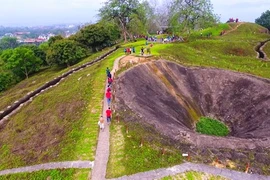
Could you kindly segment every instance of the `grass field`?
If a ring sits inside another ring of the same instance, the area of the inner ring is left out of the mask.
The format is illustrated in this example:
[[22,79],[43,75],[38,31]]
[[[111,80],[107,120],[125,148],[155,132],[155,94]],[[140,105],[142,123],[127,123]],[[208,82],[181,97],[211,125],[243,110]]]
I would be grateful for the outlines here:
[[[78,72],[68,77],[55,87],[34,98],[33,102],[25,106],[6,123],[0,126],[0,170],[9,168],[55,161],[78,160],[93,160],[96,148],[98,131],[97,122],[101,112],[105,81],[105,69],[112,66],[115,59],[123,54],[123,48],[119,50],[105,60]],[[235,31],[220,37],[215,34],[222,29],[233,29],[235,24],[217,26],[213,31],[216,36],[209,38],[202,38],[195,34],[193,40],[183,43],[159,44],[155,43],[151,51],[156,58],[161,58],[174,61],[182,65],[212,67],[226,69],[247,73],[263,77],[270,78],[270,62],[263,62],[256,58],[254,47],[259,41],[266,40],[269,36],[260,32],[261,27],[253,24],[243,24]],[[182,162],[181,152],[171,147],[163,145],[164,140],[151,130],[146,130],[139,125],[131,126],[122,122],[118,124],[113,122],[111,126],[111,151],[107,174],[108,178],[120,176],[178,164]],[[9,105],[31,91],[57,76],[69,70],[48,69],[23,81],[12,88],[2,93],[0,97],[0,110]],[[39,178],[53,174],[57,177],[78,179],[86,177],[86,170],[70,170],[60,171],[56,170],[21,175],[21,179],[29,177]],[[144,39],[136,42],[122,45],[122,47],[136,47],[136,55],[138,55],[141,47],[146,47]],[[80,63],[93,60],[105,51],[93,55]],[[153,137],[147,140],[143,137]],[[206,28],[205,33],[211,30]]]
[[0,180],[49,180],[47,179],[56,180],[64,180],[62,179],[69,180],[77,179],[80,180],[86,180],[88,177],[90,170],[91,169],[84,169],[80,170],[76,169],[64,169],[62,170],[52,170],[40,171],[29,173],[21,173],[3,176],[0,176]]
[[27,93],[32,91],[40,87],[45,84],[45,83],[62,74],[78,66],[90,61],[94,60],[99,56],[105,52],[105,51],[101,52],[100,52],[93,54],[79,63],[73,66],[63,69],[62,69],[55,67],[50,68],[42,71],[29,77],[29,79],[26,79],[22,81],[13,87],[4,92],[0,93],[0,111],[2,110],[27,94]]
[[1,126],[0,139],[0,170],[5,169],[48,162],[74,160],[94,160],[94,156],[97,142],[97,136],[98,130],[97,123],[102,107],[102,102],[106,77],[105,71],[106,67],[112,67],[114,60],[121,53],[119,50],[108,58],[92,66],[78,72],[68,77],[57,86],[43,93],[34,99],[31,103],[27,105],[14,115],[10,119],[4,126]]
[[182,156],[180,151],[172,147],[163,145],[161,142],[162,140],[160,136],[150,127],[145,128],[138,124],[131,124],[123,122],[117,123],[115,118],[110,127],[111,134],[110,141],[110,156],[107,171],[107,178],[111,178],[123,176],[151,170],[156,169],[162,167],[166,167],[182,163]]
[[226,180],[226,178],[220,176],[216,176],[204,173],[198,172],[190,171],[185,173],[174,175],[176,176],[170,176],[162,178],[161,180]]

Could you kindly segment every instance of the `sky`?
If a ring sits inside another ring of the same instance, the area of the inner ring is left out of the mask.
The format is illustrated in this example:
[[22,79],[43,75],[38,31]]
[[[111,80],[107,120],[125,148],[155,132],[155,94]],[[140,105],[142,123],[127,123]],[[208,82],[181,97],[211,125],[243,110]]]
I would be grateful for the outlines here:
[[[0,4],[1,8],[0,13],[0,25],[7,26],[39,26],[43,25],[64,24],[95,22],[98,18],[97,16],[99,8],[103,5],[106,0],[37,0],[0,0]],[[235,18],[239,18],[240,21],[253,22],[261,15],[261,13],[267,11],[265,10],[270,10],[270,0],[211,0],[213,5],[215,14],[218,14],[221,18],[222,23],[226,21],[231,17]]]

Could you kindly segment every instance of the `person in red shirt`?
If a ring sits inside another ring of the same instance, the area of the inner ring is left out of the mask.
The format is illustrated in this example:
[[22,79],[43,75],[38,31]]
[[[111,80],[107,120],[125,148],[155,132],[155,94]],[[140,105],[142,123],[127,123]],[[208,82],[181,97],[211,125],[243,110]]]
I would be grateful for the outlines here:
[[107,90],[106,95],[108,106],[110,106],[111,100],[111,93],[112,92],[108,91]]
[[107,123],[110,123],[111,122],[111,118],[112,112],[110,108],[110,106],[106,111]]
[[111,85],[113,81],[112,78],[108,77],[108,84]]
[[111,92],[111,89],[109,84],[107,87],[107,92]]

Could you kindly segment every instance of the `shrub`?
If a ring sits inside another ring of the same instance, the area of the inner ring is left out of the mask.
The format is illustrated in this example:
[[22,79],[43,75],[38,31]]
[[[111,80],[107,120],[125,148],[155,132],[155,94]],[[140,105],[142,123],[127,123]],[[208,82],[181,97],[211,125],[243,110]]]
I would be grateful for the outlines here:
[[227,126],[223,123],[217,120],[206,117],[201,117],[199,121],[196,125],[196,131],[203,134],[218,136],[227,136],[229,134],[229,130]]

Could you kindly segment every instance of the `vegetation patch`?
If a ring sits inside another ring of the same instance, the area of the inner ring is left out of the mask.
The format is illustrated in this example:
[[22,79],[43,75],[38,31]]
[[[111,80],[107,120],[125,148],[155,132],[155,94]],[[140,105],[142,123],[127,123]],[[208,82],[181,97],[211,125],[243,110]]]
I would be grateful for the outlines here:
[[[23,180],[27,180],[31,179],[38,180],[50,180],[48,179],[55,180],[59,180],[63,179],[67,180],[80,179],[87,179],[90,171],[90,169],[59,169],[54,170],[47,170],[39,171],[28,173],[20,173],[8,175],[0,176],[0,180],[19,180],[17,179]],[[79,176],[73,176],[77,174],[79,174],[77,173],[82,174]]]
[[182,159],[181,152],[173,147],[172,146],[164,145],[166,140],[161,137],[158,132],[155,131],[153,127],[145,127],[138,123],[126,122],[122,121],[124,116],[120,116],[120,123],[117,123],[117,118],[114,119],[110,127],[111,134],[110,145],[110,151],[111,149],[107,171],[107,178],[113,178],[128,175],[160,168],[167,167],[182,163]]
[[229,134],[229,130],[227,126],[223,123],[217,120],[206,117],[201,117],[199,121],[196,125],[196,131],[203,134],[218,136],[227,136]]
[[212,180],[226,180],[228,179],[220,176],[215,176],[210,174],[198,172],[193,171],[189,171],[189,172],[179,174],[172,176],[165,177],[160,180],[205,180],[203,179]]
[[[17,113],[12,116],[8,122],[0,127],[0,147],[1,151],[0,160],[0,170],[55,161],[80,160],[94,160],[94,156],[96,148],[98,131],[97,122],[99,116],[102,108],[102,100],[104,96],[104,85],[106,80],[105,67],[112,67],[114,60],[122,52],[117,52],[106,59],[92,66],[73,74],[65,79],[57,86],[41,94]],[[80,176],[80,173],[75,176]]]

